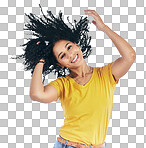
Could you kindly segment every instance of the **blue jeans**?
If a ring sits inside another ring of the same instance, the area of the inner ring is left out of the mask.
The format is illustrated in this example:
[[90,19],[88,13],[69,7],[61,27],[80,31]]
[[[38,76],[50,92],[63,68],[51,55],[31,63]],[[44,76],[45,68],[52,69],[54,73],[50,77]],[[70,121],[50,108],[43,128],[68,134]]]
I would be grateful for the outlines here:
[[[69,146],[69,145],[67,145],[68,140],[65,139],[66,141],[65,144],[64,144],[60,142],[57,139],[55,143],[53,148],[77,148],[77,147]],[[90,145],[90,148],[92,148],[92,145]],[[102,147],[102,148],[106,148],[106,147]],[[87,148],[85,147],[85,148]],[[64,138],[63,138],[64,139]]]

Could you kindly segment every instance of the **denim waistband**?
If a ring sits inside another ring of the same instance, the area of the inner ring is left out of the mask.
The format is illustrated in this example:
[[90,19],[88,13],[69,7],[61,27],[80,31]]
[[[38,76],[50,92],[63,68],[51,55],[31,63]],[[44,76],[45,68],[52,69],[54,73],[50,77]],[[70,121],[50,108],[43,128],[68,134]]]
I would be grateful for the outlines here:
[[[65,146],[69,140],[67,140],[62,137],[59,135],[63,139],[67,141],[65,142]],[[85,145],[85,148],[86,148],[87,145],[86,144],[83,144],[83,145]],[[92,148],[93,145],[89,145],[90,146],[90,148]],[[106,142],[104,142],[105,143],[105,147],[106,147]],[[82,143],[81,143],[82,144]]]

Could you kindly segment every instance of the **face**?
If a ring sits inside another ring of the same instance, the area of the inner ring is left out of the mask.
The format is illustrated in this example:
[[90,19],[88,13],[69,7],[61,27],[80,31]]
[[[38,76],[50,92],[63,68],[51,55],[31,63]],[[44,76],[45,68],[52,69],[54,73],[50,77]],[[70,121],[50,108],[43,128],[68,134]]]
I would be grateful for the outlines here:
[[[57,65],[59,65],[63,68],[66,67],[70,69],[76,68],[80,66],[83,62],[83,57],[82,52],[79,45],[70,41],[66,40],[60,40],[56,42],[53,48],[53,52],[59,64]],[[76,62],[74,63],[72,63],[73,59],[75,58],[78,53],[78,58]]]

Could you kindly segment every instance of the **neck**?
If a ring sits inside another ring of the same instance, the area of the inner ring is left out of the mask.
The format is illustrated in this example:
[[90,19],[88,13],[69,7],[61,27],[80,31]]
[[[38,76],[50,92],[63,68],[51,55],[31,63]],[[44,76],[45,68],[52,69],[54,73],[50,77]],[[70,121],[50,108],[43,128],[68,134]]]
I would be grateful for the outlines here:
[[92,68],[86,64],[85,60],[84,62],[85,62],[82,67],[79,68],[75,70],[71,70],[73,71],[69,74],[74,78],[81,78],[86,77],[86,74],[89,74],[91,72]]

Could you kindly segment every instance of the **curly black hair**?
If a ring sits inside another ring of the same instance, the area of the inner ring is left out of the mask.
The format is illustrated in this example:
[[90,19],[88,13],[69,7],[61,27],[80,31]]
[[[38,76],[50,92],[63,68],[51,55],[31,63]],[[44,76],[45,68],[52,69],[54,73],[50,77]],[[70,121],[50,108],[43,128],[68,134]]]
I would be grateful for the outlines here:
[[[53,48],[56,42],[60,40],[67,40],[77,44],[81,47],[81,50],[83,54],[84,59],[88,57],[91,53],[92,52],[91,45],[89,45],[91,40],[91,35],[89,38],[87,32],[89,32],[88,27],[89,19],[88,21],[87,17],[83,18],[81,17],[78,23],[76,22],[78,21],[74,20],[75,24],[75,28],[69,21],[69,15],[67,18],[68,22],[72,25],[72,29],[67,26],[63,21],[62,18],[62,13],[60,9],[58,18],[55,18],[51,11],[47,10],[47,14],[51,17],[49,18],[46,14],[45,16],[43,12],[40,3],[39,6],[43,15],[43,17],[39,17],[34,14],[30,13],[28,16],[25,12],[25,14],[29,19],[30,22],[28,22],[24,25],[27,27],[22,29],[25,30],[31,30],[30,34],[35,36],[37,38],[27,38],[28,42],[19,46],[25,46],[25,48],[23,48],[24,52],[24,54],[17,56],[11,59],[24,59],[23,65],[27,67],[25,67],[24,70],[31,70],[31,77],[32,77],[36,64],[41,60],[39,59],[44,59],[45,63],[43,69],[43,83],[44,85],[45,76],[51,72],[55,70],[54,74],[58,73],[57,78],[59,77],[66,76],[66,69],[70,74],[71,70],[66,67],[63,68],[57,64],[58,62],[53,52]],[[38,45],[37,42],[41,42]]]

